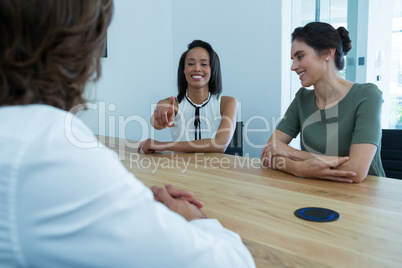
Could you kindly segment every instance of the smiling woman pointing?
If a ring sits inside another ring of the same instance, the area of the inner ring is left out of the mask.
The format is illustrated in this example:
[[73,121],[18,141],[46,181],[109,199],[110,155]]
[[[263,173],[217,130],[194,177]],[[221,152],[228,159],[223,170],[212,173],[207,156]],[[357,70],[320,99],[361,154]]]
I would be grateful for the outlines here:
[[227,147],[233,135],[235,127],[237,109],[238,105],[235,98],[227,96],[221,96],[222,86],[220,64],[219,57],[210,44],[200,40],[195,40],[188,45],[188,50],[183,53],[179,61],[178,74],[178,93],[177,97],[171,97],[159,101],[155,110],[151,118],[151,123],[154,128],[158,130],[170,128],[173,142],[161,142],[150,139],[141,142],[138,151],[142,150],[146,153],[152,153],[156,151],[203,152],[219,152],[223,153]]

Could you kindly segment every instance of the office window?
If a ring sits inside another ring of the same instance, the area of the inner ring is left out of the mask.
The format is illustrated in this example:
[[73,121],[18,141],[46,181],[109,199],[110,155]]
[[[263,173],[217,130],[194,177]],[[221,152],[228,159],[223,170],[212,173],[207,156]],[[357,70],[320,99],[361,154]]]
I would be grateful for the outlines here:
[[394,0],[393,16],[392,27],[392,39],[391,62],[390,87],[389,101],[390,105],[388,121],[388,127],[392,129],[402,129],[402,2],[399,0]]

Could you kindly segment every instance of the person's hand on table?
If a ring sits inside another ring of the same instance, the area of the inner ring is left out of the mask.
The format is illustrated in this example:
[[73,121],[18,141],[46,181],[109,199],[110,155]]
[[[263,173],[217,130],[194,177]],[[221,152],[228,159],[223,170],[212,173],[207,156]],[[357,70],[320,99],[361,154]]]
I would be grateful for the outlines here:
[[272,165],[272,158],[275,156],[283,156],[292,159],[292,152],[293,148],[285,143],[279,140],[274,140],[276,141],[271,141],[266,144],[262,152],[261,159],[263,166],[267,167],[271,167]]
[[322,156],[324,157],[317,156],[304,161],[297,162],[298,166],[298,176],[312,178],[317,178],[341,182],[353,183],[352,177],[356,176],[356,172],[352,171],[347,171],[334,169],[349,160],[349,157],[332,157]]
[[175,97],[171,95],[169,105],[161,105],[156,108],[153,115],[155,123],[162,129],[164,129],[167,127],[173,127],[175,124],[175,119],[174,121],[175,115]]
[[165,149],[164,143],[152,139],[148,139],[141,142],[140,143],[138,147],[138,152],[142,151],[141,150],[145,153],[154,153],[157,151],[164,151]]
[[186,200],[201,210],[203,208],[204,204],[204,203],[199,200],[196,198],[195,198],[193,193],[189,191],[176,188],[170,184],[166,184],[165,187],[169,194],[174,198],[178,198]]
[[164,187],[166,188],[155,186],[150,187],[154,195],[155,200],[164,204],[171,210],[179,214],[189,221],[197,219],[202,219],[207,217],[200,211],[203,206],[203,203],[194,197],[192,193],[187,191],[178,189],[169,184]]

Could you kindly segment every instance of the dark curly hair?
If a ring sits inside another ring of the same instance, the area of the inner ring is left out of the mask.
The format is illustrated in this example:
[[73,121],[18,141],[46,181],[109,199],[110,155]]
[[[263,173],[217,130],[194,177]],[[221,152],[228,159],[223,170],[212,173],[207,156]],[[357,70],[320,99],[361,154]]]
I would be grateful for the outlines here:
[[292,34],[292,42],[295,40],[299,41],[304,42],[315,50],[319,54],[325,53],[330,48],[336,48],[335,57],[335,63],[338,70],[343,70],[345,63],[344,58],[351,49],[352,47],[351,42],[352,42],[349,36],[349,32],[343,27],[336,29],[328,23],[320,22],[310,22],[303,27],[299,27],[294,30]]
[[32,104],[37,103],[50,105],[65,110],[69,110],[76,105],[86,102],[82,96],[87,82],[92,76],[95,81],[101,76],[100,61],[105,45],[107,28],[111,21],[113,10],[113,0],[0,0],[0,106]]
[[178,85],[178,94],[177,99],[180,104],[185,95],[188,85],[188,83],[184,74],[185,63],[185,59],[187,54],[190,50],[194,48],[199,47],[203,48],[208,51],[210,57],[211,75],[210,79],[208,84],[209,92],[214,95],[219,96],[222,90],[222,78],[221,73],[220,62],[219,58],[217,54],[209,43],[199,40],[194,40],[188,45],[188,49],[182,55],[179,62],[178,71],[178,77],[177,81]]

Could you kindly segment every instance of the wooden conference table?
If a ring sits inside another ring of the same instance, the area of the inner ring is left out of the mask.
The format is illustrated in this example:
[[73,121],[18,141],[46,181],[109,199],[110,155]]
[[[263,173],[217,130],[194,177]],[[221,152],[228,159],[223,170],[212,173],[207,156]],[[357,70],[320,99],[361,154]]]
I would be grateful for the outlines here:
[[[120,153],[122,164],[147,186],[155,185],[162,186],[166,183],[191,191],[205,203],[204,212],[208,217],[217,218],[223,226],[238,233],[254,257],[257,267],[402,267],[402,180],[368,176],[362,184],[350,184],[319,180],[298,178],[281,172],[261,167],[258,159],[219,154],[184,154],[174,153],[138,154],[135,148],[124,148],[123,140],[110,142],[108,138],[104,138],[106,145]],[[322,223],[305,221],[294,216],[294,211],[303,207],[323,207],[337,211],[342,216],[338,221]],[[131,142],[129,147],[136,146]]]

